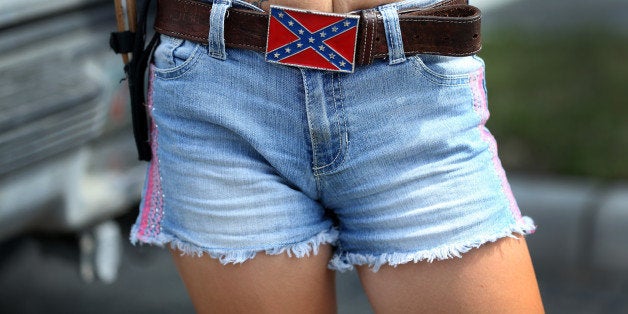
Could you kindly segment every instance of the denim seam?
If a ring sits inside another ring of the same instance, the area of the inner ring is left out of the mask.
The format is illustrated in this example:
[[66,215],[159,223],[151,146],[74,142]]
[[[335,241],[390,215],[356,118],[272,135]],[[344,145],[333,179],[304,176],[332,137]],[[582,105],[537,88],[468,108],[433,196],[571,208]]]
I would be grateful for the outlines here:
[[[418,57],[418,58],[422,68],[430,74],[440,79],[447,80],[452,80],[465,79],[469,80],[471,78],[472,74],[462,74],[448,75],[439,73],[433,70],[426,65],[420,57]],[[463,83],[467,85],[468,82]]]
[[489,143],[484,140],[481,129],[484,125],[485,119],[488,120],[483,116],[488,113],[486,113],[484,108],[480,107],[480,101],[479,96],[472,85],[474,79],[478,79],[478,74],[474,72],[473,77],[470,78],[468,86],[473,100],[472,107],[474,111],[478,117],[480,121],[476,127],[474,128],[480,141],[486,146],[486,150],[489,152],[490,158],[487,162],[491,165],[490,170],[493,175],[491,177],[491,182],[494,186],[499,187],[501,201],[505,204],[508,204],[508,200],[507,200],[503,191],[503,187],[497,179],[498,175],[493,164],[492,160],[494,152],[492,150]]
[[345,113],[344,98],[344,94],[342,90],[342,86],[340,78],[340,74],[337,74],[336,79],[337,84],[338,88],[338,92],[339,98],[341,115],[344,126],[344,131],[342,139],[344,140],[344,151],[343,149],[344,154],[342,162],[343,162],[349,158],[349,137],[348,133],[349,131],[346,112]]
[[422,60],[419,55],[409,58],[410,62],[417,71],[421,75],[434,84],[441,86],[457,86],[468,85],[471,79],[471,74],[463,74],[453,75],[449,76],[440,74],[430,69]]
[[[334,104],[335,112],[338,118],[337,117],[336,125],[338,129],[339,137],[339,148],[338,152],[332,161],[325,165],[316,167],[312,169],[322,175],[331,173],[344,161],[346,156],[345,150],[345,141],[344,137],[347,130],[346,125],[346,121],[343,123],[345,127],[343,131],[341,124],[340,119],[344,119],[344,114],[341,113],[342,104],[339,109],[337,102],[335,83],[334,77],[336,75],[332,74],[331,78],[332,84],[332,96]],[[319,171],[325,168],[332,168],[327,171]],[[339,162],[338,159],[342,154],[342,158]]]
[[[317,153],[318,143],[312,131],[312,126],[310,117],[307,117],[308,132],[310,137],[310,140],[312,148],[312,169],[315,170],[318,158]],[[310,100],[309,93],[308,80],[303,69],[299,69],[303,80],[304,91],[305,101],[305,105],[306,115],[309,116],[309,104]],[[314,172],[316,176],[316,171],[314,171]]]
[[213,4],[210,15],[208,39],[209,55],[214,58],[221,60],[226,60],[226,51],[224,31],[225,31],[225,22],[228,12],[227,10],[232,6],[232,0],[213,0]]
[[170,69],[166,69],[162,70],[158,68],[154,68],[155,77],[164,80],[172,80],[177,79],[183,76],[189,72],[196,64],[200,59],[200,55],[199,50],[205,45],[198,44],[193,51],[188,59],[180,65]]
[[489,141],[485,139],[482,133],[490,114],[487,108],[486,109],[487,104],[482,104],[485,100],[480,96],[472,85],[477,80],[481,79],[484,70],[483,68],[472,74],[472,79],[470,79],[469,89],[473,99],[473,109],[480,120],[480,124],[475,128],[481,142],[485,144],[490,155],[490,159],[488,161],[490,164],[490,170],[493,174],[491,177],[492,184],[499,187],[499,194],[503,204],[506,204],[510,214],[509,216],[512,222],[518,222],[523,220],[522,215],[516,215],[515,213],[520,211],[518,207],[514,204],[512,204],[507,194],[507,190],[509,187],[505,186],[497,167],[502,165],[495,164],[494,158],[498,158],[496,143],[494,148]]
[[378,8],[378,9],[382,17],[385,29],[386,40],[387,40],[389,64],[392,65],[405,62],[406,58],[404,51],[399,18],[397,10],[395,6],[385,5]]

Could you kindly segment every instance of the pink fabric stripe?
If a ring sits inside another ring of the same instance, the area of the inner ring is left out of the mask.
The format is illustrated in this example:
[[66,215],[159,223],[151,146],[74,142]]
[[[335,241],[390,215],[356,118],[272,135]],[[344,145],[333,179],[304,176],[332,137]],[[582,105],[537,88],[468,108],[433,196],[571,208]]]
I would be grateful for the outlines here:
[[522,220],[521,213],[509,184],[504,170],[500,160],[498,157],[498,148],[495,139],[485,126],[490,116],[490,113],[488,109],[488,104],[486,91],[484,87],[484,69],[480,69],[476,74],[472,76],[471,83],[472,90],[474,97],[474,108],[481,118],[481,122],[478,127],[482,138],[489,146],[489,148],[492,154],[492,162],[496,172],[500,178],[502,189],[508,200],[510,209],[513,215],[518,221]]
[[139,227],[137,233],[138,238],[142,238],[146,233],[149,218],[148,218],[150,210],[150,201],[153,194],[154,185],[153,180],[153,174],[155,170],[155,163],[151,162],[149,169],[149,173],[147,177],[148,182],[147,183],[147,190],[146,188],[144,203],[142,209],[142,216]]
[[[157,136],[158,130],[152,118],[153,102],[153,86],[154,70],[151,65],[149,75],[149,83],[147,101],[148,112],[151,117],[151,143],[152,159],[150,163],[149,172],[147,178],[147,186],[144,198],[145,198],[142,210],[142,215],[139,227],[137,233],[138,238],[142,238],[150,234],[154,235],[159,228],[159,224],[161,221],[161,208],[157,208],[162,205],[161,199],[162,195],[159,170],[159,162],[157,156]],[[155,201],[157,197],[159,200]]]

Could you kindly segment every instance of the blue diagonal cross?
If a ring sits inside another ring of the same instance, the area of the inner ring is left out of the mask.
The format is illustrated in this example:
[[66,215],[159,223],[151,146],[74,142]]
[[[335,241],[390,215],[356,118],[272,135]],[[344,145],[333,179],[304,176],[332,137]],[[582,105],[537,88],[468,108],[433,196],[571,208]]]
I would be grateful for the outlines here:
[[342,71],[347,71],[352,72],[354,65],[325,43],[324,41],[357,26],[358,18],[346,18],[313,33],[308,30],[299,22],[281,9],[275,8],[271,8],[271,15],[284,26],[297,36],[299,39],[267,53],[267,60],[277,62],[303,51],[306,49],[311,48],[324,58],[337,67]]

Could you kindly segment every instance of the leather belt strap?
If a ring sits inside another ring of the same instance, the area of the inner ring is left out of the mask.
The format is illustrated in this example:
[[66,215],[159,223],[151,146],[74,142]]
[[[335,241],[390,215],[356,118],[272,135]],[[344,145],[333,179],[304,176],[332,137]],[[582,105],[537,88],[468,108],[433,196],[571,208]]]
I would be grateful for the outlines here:
[[[468,5],[466,0],[448,0],[431,7],[418,10],[399,11],[399,16],[403,45],[406,55],[423,54],[434,54],[452,56],[462,56],[476,54],[481,48],[481,37],[480,33],[481,13],[478,8]],[[193,0],[159,0],[155,24],[155,30],[159,33],[207,44],[211,5]],[[229,8],[225,22],[225,42],[228,47],[247,49],[264,53],[269,19],[267,13],[243,9]],[[387,58],[388,50],[382,16],[375,10],[360,11],[360,21],[356,59],[358,65],[368,65],[376,58]]]

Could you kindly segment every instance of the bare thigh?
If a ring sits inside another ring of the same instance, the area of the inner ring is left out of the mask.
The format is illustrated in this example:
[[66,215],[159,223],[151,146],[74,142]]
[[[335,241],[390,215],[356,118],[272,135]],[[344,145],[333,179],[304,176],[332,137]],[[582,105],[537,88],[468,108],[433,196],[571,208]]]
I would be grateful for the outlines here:
[[261,253],[242,264],[223,265],[206,255],[199,257],[187,255],[183,256],[176,250],[171,251],[176,265],[198,313],[336,313],[334,273],[326,267],[333,251],[329,245],[320,247],[318,255],[301,258],[289,257],[285,254],[271,256]]
[[404,264],[396,267],[384,266],[376,273],[365,267],[360,267],[358,271],[368,297],[376,313],[543,313],[543,307],[537,283],[525,239],[504,238],[494,243],[486,244],[463,255],[463,257],[429,263],[425,262]]

